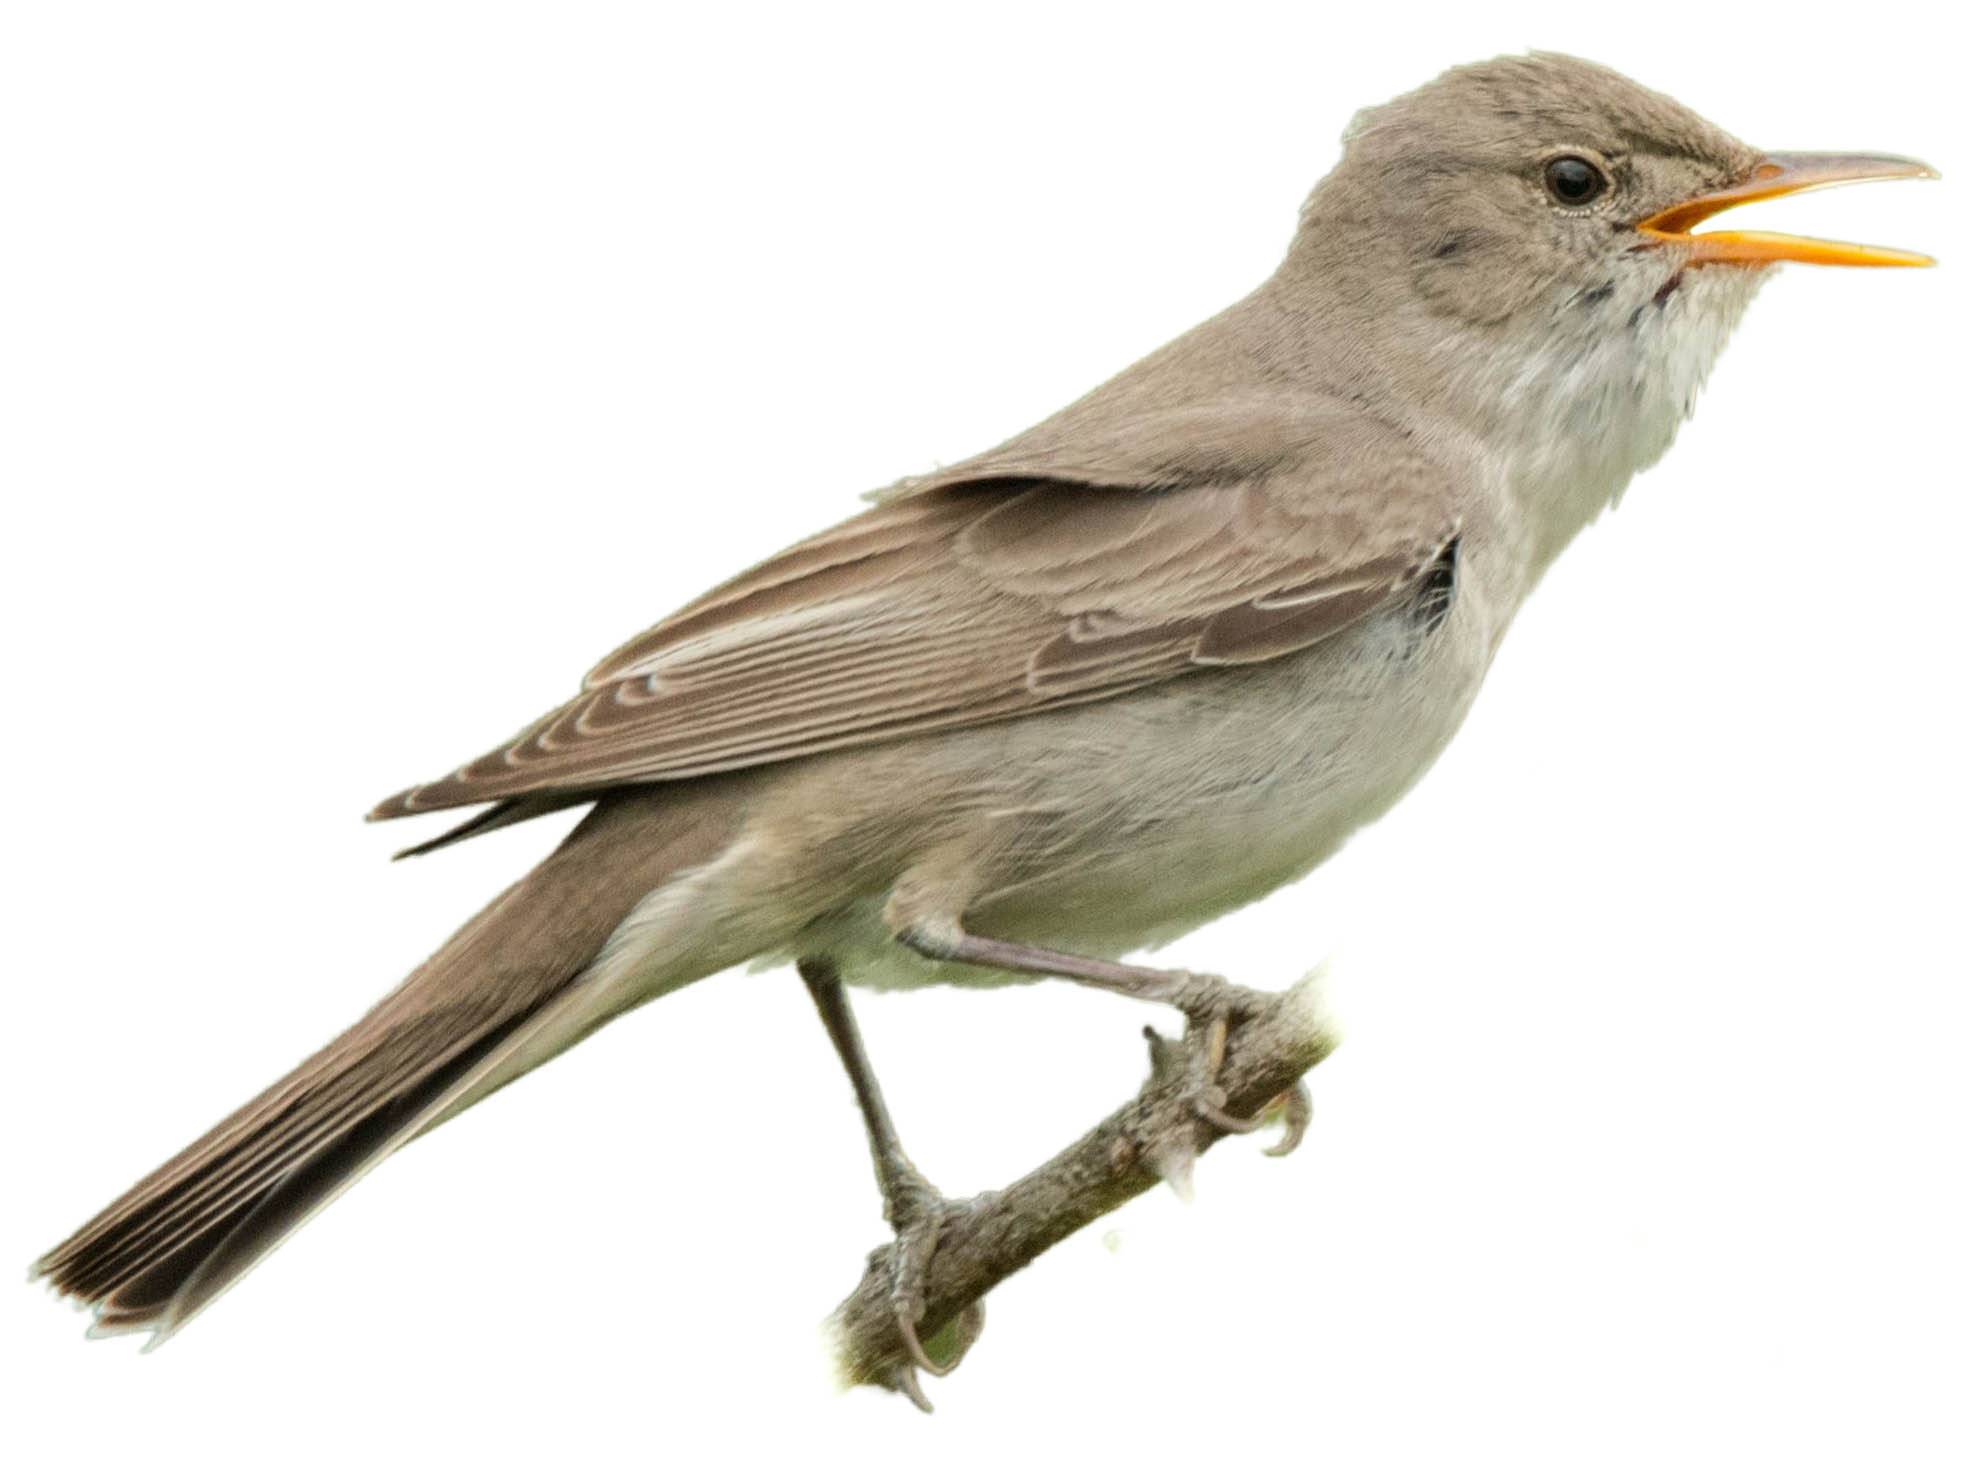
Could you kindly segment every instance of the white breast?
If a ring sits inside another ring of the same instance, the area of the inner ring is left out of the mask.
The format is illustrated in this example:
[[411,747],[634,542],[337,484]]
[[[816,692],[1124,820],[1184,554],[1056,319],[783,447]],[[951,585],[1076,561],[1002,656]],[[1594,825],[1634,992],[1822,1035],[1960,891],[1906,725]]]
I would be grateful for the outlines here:
[[1665,454],[1682,422],[1693,414],[1700,391],[1732,331],[1768,273],[1740,267],[1690,269],[1665,293],[1664,267],[1656,266],[1594,305],[1569,300],[1505,336],[1491,337],[1471,368],[1467,386],[1476,410],[1480,445],[1495,462],[1527,527],[1531,584],[1584,525],[1618,501],[1633,476]]

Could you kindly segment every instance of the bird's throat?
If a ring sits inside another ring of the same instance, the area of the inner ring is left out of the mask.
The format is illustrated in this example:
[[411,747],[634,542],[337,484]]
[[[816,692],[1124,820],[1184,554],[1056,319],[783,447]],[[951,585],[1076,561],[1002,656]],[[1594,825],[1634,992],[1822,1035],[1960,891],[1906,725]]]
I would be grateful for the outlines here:
[[1695,411],[1700,389],[1767,272],[1738,267],[1710,267],[1643,277],[1610,293],[1578,295],[1558,311],[1513,326],[1474,349],[1480,364],[1463,374],[1464,400],[1484,446],[1492,450],[1526,526],[1535,576],[1599,513],[1617,503],[1633,476],[1667,453],[1682,422]]

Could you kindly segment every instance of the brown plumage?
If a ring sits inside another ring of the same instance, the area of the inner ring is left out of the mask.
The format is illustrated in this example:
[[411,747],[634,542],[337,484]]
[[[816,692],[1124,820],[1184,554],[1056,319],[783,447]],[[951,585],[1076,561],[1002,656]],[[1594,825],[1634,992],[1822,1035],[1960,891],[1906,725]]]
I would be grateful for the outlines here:
[[[174,1329],[378,1158],[637,1004],[750,957],[798,957],[857,1083],[902,1241],[938,1196],[913,1186],[841,998],[841,983],[1011,982],[1045,971],[1155,998],[1185,990],[1198,1026],[1245,1000],[1112,960],[1177,935],[1304,874],[1406,792],[1456,731],[1516,611],[1564,545],[1668,445],[1769,260],[1913,262],[1913,255],[1767,236],[1689,238],[1686,228],[1726,201],[1838,180],[1926,173],[1890,157],[1762,156],[1669,100],[1583,61],[1541,55],[1464,67],[1353,122],[1340,166],[1311,194],[1285,262],[1257,291],[1010,443],[885,493],[873,507],[717,587],[604,659],[577,697],[450,777],[394,795],[373,817],[492,804],[422,850],[584,801],[596,806],[563,844],[355,1027],[84,1226],[37,1267],[58,1289],[98,1307],[100,1327]],[[1594,194],[1560,198],[1550,171],[1559,163]]]
[[[615,651],[592,669],[579,696],[448,778],[398,793],[372,810],[377,819],[532,795],[583,797],[607,786],[701,775],[1101,699],[1206,666],[1260,662],[1322,640],[1404,591],[1456,532],[1452,495],[1436,495],[1446,476],[1408,449],[1401,434],[1350,408],[1305,398],[1294,410],[1232,400],[1136,417],[1122,446],[1110,415],[1094,439],[1081,407],[1013,446],[925,480],[728,581]],[[1380,476],[1337,479],[1339,468],[1370,469]]]
[[[390,1151],[505,1082],[504,1068],[642,893],[720,847],[733,823],[720,807],[696,808],[685,796],[596,811],[551,856],[475,916],[430,959],[355,1025],[139,1183],[37,1262],[32,1273],[96,1310],[96,1333],[152,1329],[161,1342],[220,1293],[316,1210]],[[597,868],[606,857],[647,866],[638,871]],[[635,829],[642,844],[627,857],[623,835]]]

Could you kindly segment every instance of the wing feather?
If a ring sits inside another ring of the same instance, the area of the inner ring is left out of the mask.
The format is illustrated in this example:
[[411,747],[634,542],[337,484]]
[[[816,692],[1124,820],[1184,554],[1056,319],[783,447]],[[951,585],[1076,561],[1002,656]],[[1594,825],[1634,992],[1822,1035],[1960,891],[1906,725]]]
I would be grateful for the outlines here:
[[1392,432],[1357,419],[1268,463],[1190,482],[1090,483],[1001,458],[989,476],[931,483],[883,502],[735,577],[614,651],[592,670],[579,694],[510,741],[445,778],[395,795],[372,811],[379,818],[510,798],[585,797],[612,786],[730,770],[1099,699],[1210,666],[1262,662],[1317,643],[1362,619],[1409,588],[1456,532],[1448,482]]

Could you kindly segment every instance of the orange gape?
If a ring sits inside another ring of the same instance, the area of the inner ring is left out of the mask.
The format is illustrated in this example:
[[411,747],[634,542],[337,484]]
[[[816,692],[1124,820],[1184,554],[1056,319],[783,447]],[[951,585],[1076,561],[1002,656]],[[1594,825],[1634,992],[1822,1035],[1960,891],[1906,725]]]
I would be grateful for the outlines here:
[[1759,231],[1723,231],[1692,235],[1689,228],[1733,207],[1836,184],[1883,179],[1938,179],[1934,169],[1916,160],[1896,156],[1797,153],[1770,155],[1744,185],[1699,196],[1657,213],[1639,223],[1638,231],[1655,240],[1687,243],[1694,262],[1794,262],[1842,266],[1913,267],[1934,265],[1931,257],[1910,251]]

